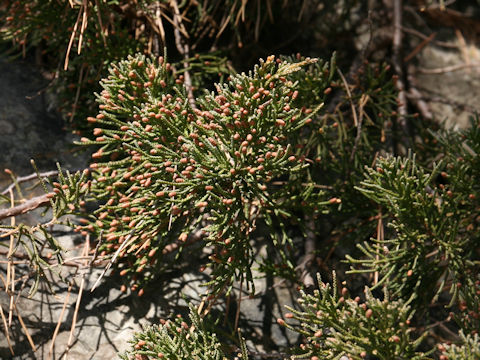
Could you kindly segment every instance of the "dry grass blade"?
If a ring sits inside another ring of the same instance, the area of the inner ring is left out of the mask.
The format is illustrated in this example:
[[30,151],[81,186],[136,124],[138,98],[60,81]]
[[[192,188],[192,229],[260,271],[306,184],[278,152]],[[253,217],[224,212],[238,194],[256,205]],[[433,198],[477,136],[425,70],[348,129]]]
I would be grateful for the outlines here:
[[[81,302],[85,281],[85,272],[83,272],[81,276],[81,281],[77,298],[74,312],[72,321],[71,328],[67,344],[67,346],[64,358],[66,360],[68,356],[68,353],[73,344],[74,334],[78,314]],[[90,248],[90,241],[89,236],[87,236],[84,249],[82,254],[86,259],[85,266],[88,266],[89,262],[88,256]]]
[[28,340],[31,347],[34,352],[36,351],[36,346],[25,324],[22,317],[19,312],[17,308],[15,303],[14,302],[14,307],[16,314]]
[[412,52],[403,59],[404,62],[408,62],[409,61],[414,57],[426,46],[435,38],[436,34],[437,33],[432,33],[430,36],[423,40],[420,44],[415,47]]
[[271,0],[267,0],[266,2],[267,10],[268,15],[271,22],[272,23],[274,23],[274,18],[272,10]]
[[[10,298],[9,310],[8,323],[9,328],[12,322],[12,317],[14,302],[14,294],[15,286],[14,288],[15,278],[15,270],[13,262],[13,252],[14,238],[13,234],[10,236],[9,249],[7,257],[8,261],[7,268],[7,282],[5,287],[8,294]],[[9,192],[10,196],[11,207],[13,208],[15,203],[14,200],[13,190],[11,188]],[[11,225],[14,229],[15,225],[15,217],[11,217]],[[8,291],[10,286],[12,290]]]
[[238,330],[239,318],[241,310],[242,291],[243,289],[243,276],[240,282],[239,295],[237,303],[237,308],[235,316],[235,320],[234,329],[236,331]]
[[[464,58],[465,62],[466,65],[470,66],[471,62],[467,44],[464,37],[459,29],[455,29],[455,33],[459,43],[463,58]],[[467,68],[467,72],[470,72],[471,70],[468,66]]]
[[238,24],[241,17],[242,22],[246,21],[245,20],[245,9],[248,2],[248,0],[241,0],[242,2],[241,6],[238,12],[237,11],[237,15],[235,23],[236,27]]
[[[302,3],[301,9],[298,16],[297,21],[300,22],[306,9],[307,9],[308,1],[306,0],[304,0]],[[287,0],[284,4],[285,7],[287,2],[288,2]]]
[[394,0],[393,5],[393,21],[394,29],[392,45],[392,49],[393,53],[392,57],[392,61],[395,72],[398,77],[395,82],[395,85],[398,91],[397,100],[398,117],[397,122],[402,133],[401,137],[400,137],[406,148],[411,147],[411,142],[409,136],[409,128],[407,116],[407,102],[405,81],[403,71],[403,67],[401,55],[403,36],[402,30],[403,14],[403,0]]
[[155,16],[155,21],[157,26],[160,33],[160,36],[163,44],[165,44],[165,32],[163,24],[161,17],[162,17],[161,6],[158,4],[157,4]]
[[369,96],[365,94],[362,94],[362,95],[359,102],[359,112],[360,114],[358,119],[357,128],[357,132],[354,143],[354,146],[351,153],[350,160],[352,163],[353,161],[360,142],[362,130],[363,116],[365,113],[363,109],[368,102],[369,100]]
[[232,12],[230,12],[226,19],[223,22],[219,31],[217,32],[216,39],[219,39],[221,35],[227,26],[230,21],[232,14]]
[[[380,210],[378,215],[377,230],[377,240],[378,242],[382,241],[383,243],[384,239],[384,229],[382,217],[382,213]],[[378,285],[377,284],[379,280],[379,272],[377,271],[375,271],[374,276],[374,285]],[[379,259],[379,255],[377,252],[376,257],[377,262]]]
[[47,358],[48,360],[52,359],[55,341],[59,331],[61,324],[62,323],[65,311],[71,293],[72,285],[71,283],[68,288],[67,292],[59,318],[58,322],[53,335],[52,338],[50,347]]
[[427,69],[423,68],[418,68],[417,72],[424,74],[442,74],[450,72],[458,71],[466,69],[480,67],[480,62],[473,62],[469,64],[467,64],[463,63],[444,67],[440,68]]
[[4,330],[7,341],[11,354],[14,355],[14,353],[12,345],[10,340],[9,333],[8,329],[7,320],[3,311],[3,309],[1,305],[0,306],[0,314],[2,318],[3,326],[4,324]]
[[79,39],[78,44],[77,54],[79,55],[81,54],[83,38],[85,29],[88,25],[88,2],[87,0],[83,0],[83,5],[82,3],[83,11],[82,22]]
[[71,35],[67,49],[64,66],[64,70],[66,71],[68,69],[69,57],[74,38],[76,34],[81,16],[82,12],[83,4],[80,8],[73,30]]
[[258,42],[260,33],[261,12],[261,4],[260,0],[257,0],[257,14],[255,24],[254,37],[256,42]]

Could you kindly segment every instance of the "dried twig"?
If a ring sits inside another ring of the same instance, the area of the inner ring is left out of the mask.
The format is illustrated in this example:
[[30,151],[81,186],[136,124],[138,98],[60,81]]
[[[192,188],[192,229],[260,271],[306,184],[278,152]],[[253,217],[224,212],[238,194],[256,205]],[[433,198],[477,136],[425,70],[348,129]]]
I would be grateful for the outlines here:
[[96,10],[97,19],[98,19],[100,27],[100,32],[104,46],[107,47],[106,36],[105,38],[104,28],[101,16],[100,9],[100,5],[98,1],[99,0],[95,0]]
[[82,4],[83,8],[82,22],[79,39],[78,44],[77,54],[79,55],[81,54],[83,38],[84,32],[88,24],[88,2],[87,0],[83,0]]
[[[31,346],[33,351],[36,351],[36,347],[30,334],[24,322],[22,317],[17,308],[15,302],[14,302],[10,304],[12,305],[16,313],[20,323]],[[7,322],[1,306],[0,305],[0,310],[2,318],[6,331],[5,330],[8,343],[13,356],[13,350],[11,346],[10,340],[8,332],[8,328],[12,325],[7,325]],[[4,285],[7,292],[8,292],[8,274],[7,276],[7,280],[5,280],[0,274],[0,278]],[[13,294],[9,294],[12,295],[13,297]]]
[[1,192],[2,195],[6,195],[9,191],[9,190],[14,188],[17,184],[40,178],[45,178],[49,177],[56,176],[58,175],[58,171],[54,170],[55,171],[49,171],[41,173],[35,173],[27,175],[22,177],[18,177],[16,178],[14,183],[11,184],[5,189]]
[[423,50],[423,48],[429,44],[435,37],[436,35],[436,33],[432,33],[430,36],[425,39],[411,51],[409,55],[405,56],[403,60],[405,63],[409,61],[416,56],[419,52]]
[[35,209],[41,206],[50,205],[50,200],[54,193],[49,193],[43,195],[32,198],[19,205],[6,209],[0,210],[0,220],[10,217],[20,215]]
[[[10,301],[8,322],[8,326],[11,327],[13,308],[14,304],[15,282],[15,267],[11,260],[13,260],[12,256],[14,248],[14,238],[13,233],[10,237],[9,248],[7,257],[8,261],[7,266],[7,281],[5,286],[7,292],[10,297]],[[11,206],[14,207],[14,200],[13,191],[11,188],[10,192],[10,196]],[[11,217],[11,226],[15,228],[15,217]],[[9,292],[9,284],[11,288]]]
[[89,69],[88,68],[88,65],[85,63],[83,63],[80,69],[79,77],[77,87],[76,93],[74,101],[72,108],[72,111],[70,117],[70,122],[73,122],[73,120],[75,116],[79,98],[80,97],[81,87],[83,80],[83,76],[85,68]]
[[[130,245],[135,239],[133,235],[135,231],[135,227],[129,234],[121,245],[115,253],[114,255],[105,267],[103,271],[95,283],[90,291],[93,292],[99,284],[101,280],[116,260],[120,253]],[[136,226],[140,226],[143,222],[144,221],[140,221]]]
[[358,126],[358,119],[355,107],[353,102],[352,95],[350,90],[349,85],[346,80],[346,79],[340,69],[337,69],[338,72],[344,84],[348,97],[349,101],[351,105],[352,113],[355,127],[356,126]]
[[241,309],[242,294],[243,286],[243,276],[240,281],[239,296],[237,303],[237,307],[235,317],[234,330],[237,331],[238,329],[239,320]]
[[65,55],[64,69],[65,71],[68,69],[69,57],[72,45],[73,45],[73,41],[75,37],[77,31],[81,16],[83,7],[83,5],[82,5],[79,10],[78,16],[71,34],[70,40],[67,48],[66,57]]
[[360,142],[362,131],[362,127],[364,111],[364,107],[367,103],[369,100],[369,96],[363,93],[359,101],[359,106],[360,114],[358,120],[356,137],[355,138],[354,144],[351,155],[350,156],[350,162],[354,162],[353,161]]
[[[411,28],[409,28],[402,26],[402,31],[409,34],[416,36],[424,40],[425,40],[429,39],[432,35],[432,34],[427,36],[419,31]],[[430,41],[435,45],[447,48],[458,49],[458,45],[451,43],[435,40]]]
[[[377,241],[379,242],[383,242],[384,240],[384,228],[382,214],[381,210],[379,210],[377,226]],[[377,284],[379,280],[379,273],[377,269],[374,274],[374,285],[378,285]],[[379,255],[377,252],[376,257],[377,262],[379,259]]]

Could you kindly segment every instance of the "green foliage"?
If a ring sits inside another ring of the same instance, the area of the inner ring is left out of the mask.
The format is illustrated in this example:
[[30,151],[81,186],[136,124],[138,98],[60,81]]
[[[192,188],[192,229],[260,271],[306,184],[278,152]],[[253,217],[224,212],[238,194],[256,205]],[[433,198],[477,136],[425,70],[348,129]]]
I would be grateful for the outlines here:
[[480,339],[478,334],[465,336],[462,330],[459,334],[462,340],[462,344],[439,344],[438,348],[442,354],[440,356],[440,360],[472,360],[480,358]]
[[[302,57],[268,57],[247,73],[236,74],[231,64],[246,67],[252,60],[244,39],[275,38],[292,28],[280,24],[315,25],[314,39],[328,48],[330,35],[348,30],[363,13],[364,5],[355,1],[282,2],[282,6],[272,6],[273,1],[74,1],[70,3],[18,0],[0,6],[1,36],[28,53],[31,46],[37,48],[40,60],[50,63],[65,115],[81,129],[91,128],[80,143],[94,149],[90,170],[73,174],[59,170],[57,181],[42,181],[53,214],[45,224],[2,226],[2,238],[10,238],[7,256],[11,264],[12,253],[22,246],[36,275],[32,292],[46,272],[62,264],[62,250],[48,228],[71,214],[84,216],[78,225],[67,219],[64,223],[97,242],[100,258],[111,264],[138,295],[165,270],[182,266],[181,257],[186,255],[208,275],[206,302],[231,294],[234,284],[254,295],[254,268],[259,269],[259,276],[276,275],[301,283],[295,269],[309,274],[314,266],[341,268],[344,253],[354,278],[352,293],[367,284],[364,293],[354,297],[346,287],[322,283],[312,294],[303,291],[299,307],[277,322],[302,335],[304,344],[291,350],[293,358],[328,359],[427,359],[435,342],[439,359],[478,359],[479,302],[480,120],[474,119],[468,130],[427,132],[427,125],[418,120],[411,124],[416,137],[409,139],[396,124],[398,105],[396,81],[389,66],[365,62],[345,75],[337,68],[335,56],[329,63]],[[181,316],[135,335],[131,349],[121,358],[224,359],[239,351],[220,341],[192,307],[189,324]],[[461,341],[453,345],[444,338],[440,326],[450,335],[459,333]],[[415,145],[407,155],[402,152],[404,141]],[[239,341],[243,358],[248,357],[245,342]],[[100,111],[92,118],[95,95]],[[306,255],[307,243],[314,241],[312,253]],[[159,51],[168,48],[169,64]],[[51,253],[46,257],[43,244]]]
[[196,309],[191,306],[189,315],[190,323],[187,323],[181,315],[172,320],[162,320],[160,325],[154,325],[147,328],[142,332],[135,334],[131,342],[132,346],[130,350],[125,353],[120,355],[120,359],[127,360],[136,359],[140,358],[145,360],[149,359],[194,360],[225,360],[226,358],[222,347],[215,334],[208,331],[205,326],[203,320],[198,314]]
[[[21,250],[34,277],[33,282],[30,283],[29,298],[35,294],[41,281],[46,280],[49,287],[47,273],[53,272],[61,277],[59,270],[63,262],[63,249],[52,233],[52,226],[62,224],[72,227],[71,222],[64,217],[78,209],[85,203],[82,199],[88,191],[88,187],[85,182],[89,171],[77,172],[72,174],[66,170],[65,174],[58,164],[58,182],[52,182],[41,177],[32,160],[32,164],[37,172],[38,180],[45,193],[42,197],[27,201],[22,201],[25,208],[24,212],[39,206],[49,206],[51,210],[46,209],[42,216],[43,221],[34,225],[23,223],[16,225],[15,220],[9,225],[0,224],[0,228],[3,232],[1,238],[8,238],[10,242],[1,242],[0,246],[5,247],[9,265],[13,263],[14,254]],[[19,196],[24,197],[15,176],[8,170]],[[17,205],[14,199],[14,192],[11,190],[9,201],[13,205]],[[44,248],[48,248],[48,253],[43,252]]]
[[323,283],[319,278],[319,289],[314,291],[312,295],[302,292],[302,296],[298,301],[301,307],[301,311],[290,308],[291,313],[287,313],[285,317],[291,319],[287,324],[282,318],[277,321],[286,327],[303,335],[305,343],[300,346],[303,354],[292,357],[296,359],[312,358],[319,359],[339,359],[343,354],[352,359],[361,360],[372,354],[379,359],[429,359],[425,353],[415,351],[425,334],[421,336],[413,337],[410,325],[414,312],[409,305],[411,301],[394,301],[389,299],[389,292],[385,289],[383,301],[374,297],[368,287],[365,287],[363,303],[360,297],[351,298],[348,289],[344,286],[338,294],[334,273],[334,284]]
[[459,132],[449,132],[435,135],[443,148],[441,163],[433,166],[431,171],[425,169],[416,163],[413,157],[404,159],[392,157],[378,160],[375,169],[368,169],[368,175],[359,189],[362,193],[382,206],[393,219],[390,224],[394,232],[391,239],[375,239],[358,246],[367,258],[355,260],[347,255],[349,263],[362,265],[360,269],[350,272],[379,272],[382,278],[377,285],[385,284],[397,296],[406,299],[415,294],[420,305],[424,308],[430,303],[434,302],[447,291],[449,295],[449,306],[457,305],[459,312],[455,312],[454,317],[460,327],[468,333],[479,329],[478,311],[479,257],[477,249],[479,240],[478,225],[478,183],[479,167],[477,154],[479,141],[478,118],[467,131]]
[[[340,201],[326,199],[324,193],[310,179],[306,145],[314,141],[313,133],[307,128],[316,112],[323,107],[318,103],[314,109],[306,108],[302,102],[295,102],[298,94],[299,79],[291,79],[292,75],[308,64],[315,73],[303,72],[304,79],[321,80],[316,61],[307,59],[296,63],[276,62],[273,57],[261,62],[251,73],[232,76],[227,84],[216,84],[216,91],[197,98],[193,106],[188,99],[182,76],[175,78],[168,64],[161,57],[159,65],[141,55],[112,66],[109,78],[102,82],[103,90],[99,97],[101,111],[96,118],[88,118],[98,127],[94,129],[95,141],[83,139],[83,143],[102,146],[91,156],[99,162],[91,165],[94,184],[91,194],[103,204],[94,213],[85,229],[106,233],[105,242],[100,249],[106,253],[121,249],[119,257],[131,263],[122,274],[144,274],[140,283],[156,273],[150,270],[172,246],[181,248],[200,232],[216,251],[210,255],[212,272],[211,291],[217,293],[231,284],[233,279],[246,279],[248,286],[252,285],[251,265],[254,261],[252,241],[259,232],[275,245],[283,259],[286,244],[290,241],[285,230],[287,221],[297,220],[297,211],[303,211],[313,215],[327,211],[329,206]],[[299,137],[302,129],[310,133],[309,138]]]

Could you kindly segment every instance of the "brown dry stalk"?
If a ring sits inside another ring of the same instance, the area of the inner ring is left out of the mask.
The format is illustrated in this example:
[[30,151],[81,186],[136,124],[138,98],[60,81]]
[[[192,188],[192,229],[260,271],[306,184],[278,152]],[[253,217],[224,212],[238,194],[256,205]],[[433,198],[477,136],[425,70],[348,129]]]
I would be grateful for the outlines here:
[[77,19],[74,26],[67,49],[64,66],[64,70],[66,71],[68,69],[69,57],[74,38],[76,34],[79,22],[81,17],[83,6],[83,4],[80,8],[77,18]]
[[77,88],[74,103],[72,107],[72,113],[70,117],[70,122],[73,122],[74,117],[76,113],[77,106],[82,86],[81,87],[83,80],[83,74],[89,70],[85,71],[84,71],[86,67],[88,70],[88,66],[84,63],[83,63],[80,69],[80,71]]
[[[9,261],[7,264],[7,277],[6,290],[10,298],[9,312],[8,321],[8,326],[11,327],[13,309],[14,303],[14,294],[15,286],[14,288],[15,278],[15,268],[13,262],[12,264],[13,256],[12,258],[14,243],[14,238],[13,233],[10,237],[9,248],[7,258]],[[10,196],[11,207],[14,207],[14,199],[13,190],[9,190]],[[11,217],[11,226],[15,228],[15,217]],[[11,286],[11,291],[8,293],[9,285]]]
[[[30,344],[34,352],[35,350],[36,352],[36,347],[24,322],[22,317],[17,308],[15,302],[11,303],[12,306],[13,304],[13,309],[14,309],[21,325]],[[9,344],[10,350],[13,356],[13,349],[11,346],[10,340],[8,332],[8,328],[12,325],[8,325],[5,316],[3,312],[3,309],[0,305],[0,310],[3,322],[4,322],[6,337],[7,337],[7,341]],[[8,277],[7,276],[7,281],[5,280],[1,274],[0,275],[0,279],[3,283],[8,294]],[[13,299],[13,294],[9,294],[10,295],[11,295]]]
[[436,34],[437,33],[432,33],[430,36],[425,39],[418,45],[413,50],[409,55],[405,56],[403,60],[405,63],[409,61],[413,58],[421,51],[422,51],[425,46],[426,46],[435,38]]
[[88,2],[87,0],[83,0],[83,5],[82,3],[83,9],[82,22],[79,39],[78,44],[77,54],[79,55],[81,54],[83,38],[84,32],[88,25]]
[[[384,241],[384,227],[383,223],[382,214],[381,210],[379,210],[377,226],[377,241]],[[374,276],[374,285],[378,285],[377,284],[379,280],[379,272],[377,271],[375,271]],[[379,255],[377,252],[376,257],[377,262],[379,259]]]

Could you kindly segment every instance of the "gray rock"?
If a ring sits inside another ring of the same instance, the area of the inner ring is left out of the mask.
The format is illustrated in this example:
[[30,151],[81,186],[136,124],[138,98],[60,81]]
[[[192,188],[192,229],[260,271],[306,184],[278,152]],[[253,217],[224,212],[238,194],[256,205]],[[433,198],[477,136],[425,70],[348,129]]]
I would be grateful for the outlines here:
[[[480,58],[480,48],[471,43],[464,46],[458,41],[453,29],[446,32],[445,37],[451,45],[457,45],[459,49],[443,48],[430,43],[419,55],[419,65],[410,69],[414,74],[418,87],[428,104],[436,120],[445,123],[447,127],[465,128],[470,125],[469,118],[476,112],[480,112],[480,106],[478,102],[480,95],[480,69],[478,65]],[[475,66],[467,67],[468,62]],[[426,71],[431,73],[422,72],[422,69]]]
[[18,175],[26,175],[33,172],[29,159],[34,159],[41,170],[50,170],[55,169],[55,164],[58,160],[66,169],[76,169],[83,168],[86,163],[86,156],[74,156],[70,145],[75,137],[64,130],[62,122],[57,114],[48,109],[52,101],[47,95],[46,90],[48,83],[34,67],[19,62],[11,63],[0,57],[0,167],[1,171],[0,178],[0,187],[5,179],[4,168],[9,168]]

